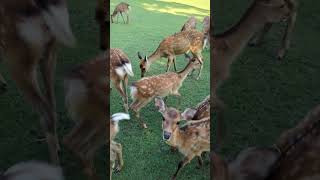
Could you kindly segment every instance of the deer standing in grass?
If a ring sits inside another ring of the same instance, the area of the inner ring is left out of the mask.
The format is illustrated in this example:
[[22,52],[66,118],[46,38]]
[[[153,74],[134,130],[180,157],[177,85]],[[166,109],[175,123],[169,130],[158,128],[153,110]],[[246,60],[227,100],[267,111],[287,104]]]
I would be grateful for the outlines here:
[[168,58],[166,73],[171,67],[173,62],[175,72],[177,71],[175,62],[176,60],[176,55],[186,54],[189,52],[191,52],[195,58],[196,57],[201,64],[200,70],[198,76],[199,79],[203,65],[202,54],[201,54],[204,42],[204,34],[196,30],[189,30],[185,31],[179,32],[166,38],[161,42],[156,50],[149,56],[142,57],[138,51],[138,56],[140,60],[141,77],[143,77],[153,63],[161,58]]
[[157,107],[163,118],[162,128],[163,132],[163,139],[170,145],[178,148],[180,152],[184,155],[184,159],[178,163],[178,167],[171,180],[175,180],[180,170],[187,164],[195,157],[197,156],[200,167],[202,164],[201,153],[210,151],[210,116],[203,119],[195,121],[196,122],[201,121],[201,123],[191,124],[189,120],[189,125],[185,125],[181,130],[178,124],[181,118],[179,111],[174,108],[168,108],[162,99],[157,97],[155,100],[155,106]]
[[[59,159],[58,155],[59,145],[58,138],[56,132],[56,123],[57,119],[54,86],[54,77],[56,61],[56,49],[59,43],[68,46],[72,46],[75,40],[70,28],[68,11],[65,0],[57,0],[53,1],[47,0],[38,1],[30,0],[0,0],[0,52],[12,78],[20,91],[33,108],[40,116],[41,126],[47,140],[50,157],[52,162],[59,165]],[[42,92],[39,86],[37,68],[40,65],[41,76],[43,83],[44,90]],[[2,82],[2,88],[4,83]]]
[[122,97],[124,104],[125,111],[128,112],[128,95],[127,91],[128,81],[128,76],[134,76],[134,75],[130,61],[126,54],[123,51],[119,49],[111,49],[110,52],[110,76],[115,88],[117,89]]
[[[128,24],[129,22],[129,17],[130,5],[126,3],[122,2],[118,4],[115,8],[112,14],[111,15],[111,20],[112,24],[114,22],[113,19],[116,15],[117,17],[117,22],[115,23],[118,23],[118,18],[119,14],[120,14],[122,18],[124,23]],[[127,21],[126,23],[123,17],[123,13],[125,13],[127,17]]]
[[[283,58],[290,47],[290,43],[293,30],[295,25],[297,14],[298,4],[296,0],[285,0],[288,5],[289,9],[290,9],[290,13],[289,17],[287,21],[287,25],[282,39],[281,46],[277,53],[277,57],[279,60]],[[273,23],[266,23],[262,29],[263,30],[258,31],[252,38],[249,43],[250,46],[256,46],[261,44],[265,36],[271,28]]]
[[204,33],[205,37],[205,39],[204,43],[203,48],[209,48],[208,45],[210,41],[210,16],[205,16],[202,22],[203,26],[202,31]]
[[132,105],[131,103],[130,108],[136,113],[136,117],[140,120],[140,122],[144,128],[147,128],[146,124],[140,119],[140,109],[147,105],[151,100],[158,96],[165,97],[171,94],[173,95],[180,96],[179,90],[187,76],[192,70],[197,68],[200,66],[200,62],[194,58],[189,61],[189,62],[185,68],[181,71],[177,73],[173,72],[169,72],[164,74],[157,75],[143,78],[133,83],[130,88],[131,90],[131,96],[133,100]]
[[112,174],[112,168],[115,168],[116,171],[120,171],[122,168],[124,164],[122,154],[122,146],[121,144],[114,141],[114,139],[118,133],[119,131],[119,127],[118,122],[121,120],[125,120],[125,119],[129,120],[130,118],[131,117],[127,114],[123,113],[117,113],[113,115],[112,116],[110,122],[111,122],[110,125],[110,180],[113,178],[111,178]]
[[89,61],[75,67],[65,75],[64,81],[65,95],[65,102],[70,118],[75,122],[75,126],[73,128],[63,139],[63,144],[80,159],[85,173],[90,180],[97,180],[98,178],[94,168],[94,158],[97,150],[107,143],[107,135],[108,131],[107,124],[108,119],[107,114],[107,109],[109,106],[109,96],[108,92],[109,86],[109,78],[107,75],[107,59],[109,55],[106,51],[104,53]]
[[211,94],[213,95],[215,109],[218,113],[217,122],[217,140],[220,141],[222,134],[221,130],[222,128],[222,113],[224,109],[224,105],[222,101],[217,97],[216,92],[219,85],[229,77],[230,66],[233,62],[239,55],[246,46],[251,37],[263,27],[267,23],[278,22],[288,17],[290,11],[287,4],[284,0],[255,0],[250,7],[245,13],[237,24],[232,27],[228,30],[218,35],[214,35],[211,39],[213,46],[213,53],[211,53],[212,65],[211,77],[213,78],[212,83],[212,90]]
[[186,22],[183,26],[181,30],[180,31],[194,30],[196,29],[197,21],[195,17],[193,16],[191,16]]
[[319,153],[320,149],[320,106],[318,105],[306,115],[306,116],[297,126],[282,133],[273,147],[263,147],[259,148],[255,147],[248,148],[240,152],[235,159],[227,163],[221,157],[214,153],[211,160],[213,167],[213,178],[216,180],[288,180],[286,179],[295,180],[317,180],[320,176],[320,157]]
[[105,50],[106,50],[107,47],[109,42],[108,35],[108,30],[109,30],[108,26],[110,22],[109,18],[106,17],[109,15],[109,9],[108,4],[110,3],[106,0],[97,0],[97,2],[95,18],[99,26],[100,34],[100,49]]

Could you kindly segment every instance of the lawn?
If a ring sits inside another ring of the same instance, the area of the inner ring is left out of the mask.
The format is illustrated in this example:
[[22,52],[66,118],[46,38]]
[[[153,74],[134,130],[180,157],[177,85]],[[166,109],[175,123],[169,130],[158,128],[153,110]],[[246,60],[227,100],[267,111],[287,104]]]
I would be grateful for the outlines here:
[[[319,2],[303,1],[299,1],[300,5],[298,12],[297,22],[292,39],[292,45],[287,55],[282,61],[278,61],[275,57],[277,48],[280,46],[280,42],[285,25],[280,23],[274,26],[267,36],[264,44],[259,47],[247,47],[241,55],[232,65],[231,70],[231,77],[223,84],[218,93],[228,107],[225,113],[228,127],[228,134],[223,151],[223,154],[227,157],[231,157],[240,150],[249,146],[271,146],[281,132],[296,125],[305,115],[308,111],[320,102],[320,82],[319,84],[320,70],[319,52],[317,47],[319,38],[316,38],[319,32],[320,14],[318,13]],[[238,21],[249,5],[252,1],[246,1],[230,0],[228,1],[214,1],[215,21],[215,33],[223,32]]]
[[[44,142],[34,142],[38,138],[43,138],[37,135],[42,135],[40,128],[39,117],[36,113],[33,113],[30,105],[26,103],[8,74],[5,65],[2,64],[0,70],[7,80],[9,88],[7,93],[1,96],[0,101],[0,118],[1,122],[0,129],[0,169],[3,170],[18,162],[32,159],[48,161],[49,158],[47,150],[47,144]],[[86,61],[90,58],[95,57],[100,51],[98,48],[98,42],[99,38],[98,27],[94,20],[96,1],[80,0],[68,0],[71,19],[71,24],[75,35],[77,39],[77,45],[73,48],[62,48],[59,50],[55,85],[57,104],[58,118],[59,122],[58,127],[59,139],[70,130],[73,125],[66,113],[64,103],[63,80],[63,74],[76,64]],[[84,180],[86,179],[81,172],[81,167],[79,162],[62,146],[61,159],[65,174],[67,180]],[[96,164],[97,170],[102,179],[107,179],[107,162],[106,147],[98,153]]]
[[[164,38],[179,31],[186,20],[192,15],[198,18],[199,30],[201,27],[201,21],[205,15],[209,15],[209,1],[189,1],[167,0],[153,1],[142,0],[138,1],[130,1],[131,8],[130,17],[130,24],[123,24],[121,16],[119,18],[120,24],[111,24],[111,48],[121,48],[128,56],[132,64],[135,76],[129,79],[129,84],[139,79],[140,75],[139,63],[137,53],[139,51],[146,55],[150,55]],[[148,126],[148,129],[144,130],[139,126],[133,112],[130,112],[132,119],[129,121],[124,121],[120,123],[121,130],[115,140],[123,145],[123,153],[125,166],[121,172],[113,175],[113,179],[169,179],[175,171],[179,162],[183,156],[178,152],[172,153],[169,146],[162,139],[162,132],[161,127],[162,119],[161,114],[157,112],[153,101],[141,110],[142,117]],[[204,67],[202,76],[198,81],[193,77],[188,77],[185,81],[180,90],[181,95],[181,104],[176,96],[169,96],[167,100],[167,105],[183,110],[187,107],[193,107],[201,101],[209,94],[210,80],[209,74],[210,70],[209,51],[206,49],[203,53],[204,59]],[[209,165],[207,164],[200,170],[196,169],[197,162],[195,158],[191,163],[181,170],[178,179],[209,179]],[[121,97],[117,91],[112,88],[110,113],[123,112]],[[153,75],[165,73],[167,59],[162,59],[152,65],[147,75]],[[183,56],[177,56],[177,69],[181,71],[187,64]],[[115,5],[121,1],[111,0],[111,12],[113,12]]]

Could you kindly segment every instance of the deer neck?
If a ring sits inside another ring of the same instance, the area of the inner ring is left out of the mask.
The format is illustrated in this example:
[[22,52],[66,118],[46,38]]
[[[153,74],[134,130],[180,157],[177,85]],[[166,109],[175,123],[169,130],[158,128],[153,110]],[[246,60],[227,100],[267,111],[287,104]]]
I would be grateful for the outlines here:
[[148,62],[151,64],[155,62],[156,61],[161,58],[161,55],[159,51],[158,52],[158,48],[156,51],[151,54],[148,58]]
[[189,63],[182,71],[178,72],[179,78],[182,80],[180,81],[184,81],[184,80],[187,76],[193,69],[192,62],[189,62]]

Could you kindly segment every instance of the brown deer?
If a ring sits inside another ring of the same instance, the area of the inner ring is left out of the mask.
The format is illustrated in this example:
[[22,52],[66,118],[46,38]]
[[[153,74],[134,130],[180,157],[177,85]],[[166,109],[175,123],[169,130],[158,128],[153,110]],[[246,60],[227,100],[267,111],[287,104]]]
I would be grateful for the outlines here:
[[207,118],[197,121],[202,121],[202,123],[196,124],[190,124],[183,127],[183,129],[180,129],[178,124],[179,124],[181,117],[179,111],[174,108],[168,108],[164,102],[161,98],[157,97],[155,100],[155,106],[157,107],[163,118],[162,128],[163,132],[163,137],[164,141],[172,146],[177,147],[184,156],[183,160],[179,162],[178,167],[172,178],[174,180],[175,180],[180,170],[187,164],[195,157],[197,156],[200,167],[202,164],[201,153],[210,151],[210,117],[205,117]]
[[[125,120],[125,119],[129,120],[130,118],[131,117],[127,114],[123,113],[117,113],[112,115],[110,123],[110,180],[111,180],[112,172],[112,168],[115,168],[116,171],[120,171],[122,168],[124,164],[122,154],[122,146],[121,144],[114,141],[115,136],[117,135],[119,131],[119,127],[118,122],[121,120]],[[116,164],[117,162],[117,166]]]
[[177,73],[174,72],[170,72],[158,75],[143,78],[133,83],[130,88],[131,90],[131,96],[133,101],[129,107],[136,113],[136,117],[140,120],[140,122],[144,128],[147,128],[146,124],[140,119],[140,109],[147,105],[152,99],[158,96],[165,97],[171,94],[173,95],[180,96],[179,90],[187,76],[192,70],[199,67],[200,63],[194,57],[187,65],[183,70]]
[[214,44],[211,55],[212,63],[213,68],[211,72],[212,82],[212,93],[214,101],[215,110],[218,112],[217,123],[217,140],[219,143],[222,135],[221,128],[222,130],[222,114],[224,107],[223,102],[217,97],[216,92],[219,85],[229,77],[230,66],[233,62],[239,55],[246,46],[251,37],[258,31],[267,23],[279,22],[289,16],[290,11],[287,4],[284,0],[255,0],[248,9],[237,24],[232,27],[228,30],[220,34],[215,35],[211,38],[212,44]]
[[[111,23],[114,23],[113,19],[116,15],[117,17],[117,22],[115,23],[118,23],[118,15],[120,14],[122,18],[124,23],[128,24],[129,22],[129,17],[130,5],[126,3],[122,2],[118,4],[115,8],[112,14],[111,15]],[[125,13],[127,17],[127,21],[126,23],[123,17],[123,13]]]
[[193,16],[191,16],[186,22],[183,26],[181,30],[179,31],[193,30],[194,28],[194,30],[196,29],[197,21],[195,17]]
[[[69,23],[69,17],[67,7],[65,0],[57,0],[53,1],[49,0],[36,1],[30,0],[1,0],[0,5],[0,54],[4,57],[3,59],[7,66],[12,78],[15,82],[20,91],[31,105],[35,111],[39,113],[42,129],[47,141],[50,157],[55,164],[59,164],[59,159],[58,155],[59,145],[56,130],[56,105],[54,89],[54,76],[56,60],[56,49],[58,44],[63,44],[71,47],[75,41]],[[41,92],[37,76],[37,67],[39,64],[42,77],[44,90]]]
[[8,169],[3,173],[0,173],[0,179],[3,180],[64,180],[64,175],[63,177],[62,169],[59,167],[53,166],[46,163],[35,161],[30,161],[26,162],[21,162],[14,165]]
[[109,17],[109,2],[106,0],[97,0],[97,4],[96,9],[95,19],[97,22],[99,26],[100,32],[100,49],[105,50],[107,49],[109,41],[108,36],[108,30],[109,30],[108,26],[110,22],[109,18],[106,17]]
[[202,31],[204,33],[205,37],[203,48],[203,49],[205,48],[209,48],[208,45],[210,41],[210,16],[205,16],[202,22],[203,26]]
[[[204,41],[204,34],[196,30],[190,30],[179,32],[166,38],[161,42],[156,50],[149,56],[142,57],[138,51],[138,56],[140,60],[141,77],[144,77],[145,73],[149,70],[151,64],[161,58],[168,58],[166,73],[171,67],[173,62],[175,72],[177,71],[175,62],[176,58],[176,55],[186,54],[190,51],[193,55],[195,57],[203,64],[202,54],[201,54]],[[201,65],[200,72],[199,70],[198,78],[200,77],[202,68],[203,65]]]
[[[281,46],[277,53],[277,57],[279,60],[283,58],[290,47],[290,41],[295,24],[297,15],[298,4],[296,0],[285,0],[288,5],[289,9],[290,9],[290,13],[285,31],[285,32],[282,39]],[[262,30],[256,33],[250,41],[249,44],[251,46],[256,46],[262,43],[263,40],[265,35],[271,28],[273,23],[266,23],[262,29]]]
[[207,97],[194,108],[186,108],[182,114],[181,112],[181,117],[186,120],[197,120],[205,118],[210,116],[210,95],[207,96]]
[[124,104],[125,111],[128,112],[128,96],[127,92],[128,80],[128,76],[134,76],[134,75],[130,61],[127,55],[121,50],[112,48],[110,51],[110,76],[115,88],[117,89],[122,97]]
[[80,159],[84,168],[84,172],[90,180],[94,180],[98,179],[94,167],[94,158],[97,150],[107,143],[107,134],[108,130],[107,125],[108,118],[107,113],[109,98],[108,90],[109,86],[109,78],[106,72],[108,63],[107,59],[109,54],[105,51],[104,53],[89,61],[75,67],[65,75],[64,81],[65,95],[65,102],[70,118],[75,122],[75,126],[73,128],[63,139],[63,144]]
[[315,180],[320,177],[320,157],[319,153],[320,149],[320,133],[319,129],[320,125],[320,106],[318,105],[306,115],[306,117],[295,127],[284,132],[281,135],[273,147],[263,148],[251,147],[240,152],[235,159],[228,163],[227,163],[220,157],[216,154],[213,155],[211,160],[213,166],[213,178],[216,180],[263,180],[282,180],[286,179],[295,180],[302,180],[306,179]]

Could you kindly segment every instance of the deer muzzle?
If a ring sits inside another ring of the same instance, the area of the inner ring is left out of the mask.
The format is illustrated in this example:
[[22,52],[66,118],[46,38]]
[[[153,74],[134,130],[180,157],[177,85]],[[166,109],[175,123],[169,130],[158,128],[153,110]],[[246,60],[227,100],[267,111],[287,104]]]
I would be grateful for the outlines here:
[[165,131],[163,131],[163,139],[167,141],[168,140],[170,139],[172,133]]

